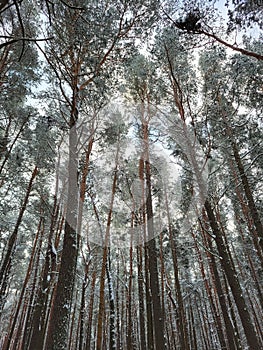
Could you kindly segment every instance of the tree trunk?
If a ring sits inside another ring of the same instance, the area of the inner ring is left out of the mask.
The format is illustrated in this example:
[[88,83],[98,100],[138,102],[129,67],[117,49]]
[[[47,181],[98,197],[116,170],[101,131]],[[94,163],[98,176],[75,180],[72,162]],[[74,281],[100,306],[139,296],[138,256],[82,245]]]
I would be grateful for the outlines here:
[[146,243],[146,247],[148,252],[149,259],[148,263],[149,265],[150,285],[152,297],[154,325],[155,348],[159,350],[165,350],[164,314],[161,306],[160,294],[159,279],[158,268],[157,253],[156,242],[154,238],[154,227],[153,218],[152,197],[151,172],[149,157],[149,149],[148,145],[149,141],[148,128],[148,124],[144,122],[143,125],[143,130],[145,145],[145,167],[146,183],[147,193],[146,204],[147,226],[147,239],[151,239]]
[[30,297],[27,313],[25,324],[25,327],[23,337],[22,346],[21,344],[22,349],[28,349],[31,334],[32,322],[34,310],[34,302],[36,301],[37,291],[37,286],[39,281],[38,277],[39,273],[40,259],[41,251],[43,242],[44,232],[44,221],[41,217],[39,225],[39,229],[41,230],[39,241],[37,249],[36,258],[34,264],[34,274],[31,288],[30,289],[31,296]]
[[57,220],[59,208],[57,204],[57,199],[54,195],[54,199],[52,215],[49,234],[48,239],[48,244],[46,252],[43,270],[40,277],[40,284],[38,288],[35,305],[32,317],[31,331],[31,335],[30,340],[28,347],[29,350],[39,349],[43,349],[45,340],[47,312],[48,300],[51,292],[50,288],[51,284],[54,279],[54,275],[56,271],[56,259],[57,261],[56,247],[54,243],[54,231]]
[[[104,242],[103,254],[101,274],[100,281],[100,294],[99,303],[98,320],[97,339],[96,350],[102,350],[103,340],[103,321],[105,305],[104,289],[105,287],[105,275],[108,268],[107,266],[108,252],[109,249],[108,246],[110,242],[110,228],[112,219],[113,207],[114,200],[116,189],[118,174],[119,150],[119,144],[118,146],[115,161],[114,178],[113,178],[111,198],[110,202],[110,206],[108,214],[106,231],[105,236]],[[111,344],[113,347],[113,340],[111,337]],[[100,219],[97,217],[98,221]]]
[[109,320],[110,326],[110,344],[109,349],[112,350],[116,349],[116,332],[115,327],[116,329],[115,320],[116,317],[115,312],[115,303],[113,285],[111,270],[110,250],[109,249],[108,259],[107,263],[106,270],[108,285],[109,300],[110,312],[110,322]]
[[223,269],[225,273],[230,287],[236,304],[246,337],[250,350],[257,350],[261,348],[261,344],[260,344],[253,326],[252,320],[250,315],[242,293],[242,290],[236,275],[228,253],[220,230],[217,222],[212,208],[210,202],[206,199],[205,207],[212,230],[215,237],[215,240],[220,257],[220,261]]
[[8,240],[7,249],[1,268],[0,273],[0,287],[1,285],[0,294],[0,311],[2,310],[5,302],[5,296],[6,290],[8,283],[9,278],[9,274],[12,264],[12,260],[15,248],[19,228],[22,222],[23,216],[25,212],[28,203],[30,192],[31,192],[34,180],[38,172],[37,166],[35,166],[30,179],[22,206],[20,210],[18,218],[13,232]]
[[[244,166],[241,159],[239,152],[238,146],[234,136],[233,131],[228,122],[226,112],[223,110],[222,114],[225,126],[226,126],[226,133],[230,140],[231,145],[233,152],[234,157],[239,173],[249,207],[250,213],[254,223],[258,235],[260,248],[263,252],[263,225],[260,218],[253,196],[249,183]],[[221,96],[218,96],[219,105],[222,99]]]
[[[222,313],[225,324],[225,329],[227,337],[229,350],[233,350],[240,349],[239,345],[239,341],[236,335],[230,318],[229,317],[225,298],[224,293],[219,276],[215,259],[215,257],[211,252],[210,256],[212,266],[215,279],[215,284]],[[210,251],[212,251],[212,245],[210,239],[209,247]]]
[[261,249],[263,252],[263,226],[257,209],[254,200],[250,187],[243,164],[240,157],[236,143],[233,139],[231,141],[235,160],[239,171],[244,190],[249,206],[250,212],[254,222],[258,236]]
[[[13,337],[14,332],[15,334],[15,328],[18,322],[19,325],[17,331],[18,333],[21,326],[22,328],[22,323],[21,316],[19,320],[19,316],[20,312],[22,306],[24,302],[24,296],[26,292],[26,290],[33,268],[33,263],[35,259],[37,243],[38,243],[38,239],[40,234],[40,229],[41,225],[39,225],[36,237],[35,238],[32,252],[26,275],[21,291],[16,310],[14,316],[12,324],[10,328],[6,345],[3,350],[9,350]],[[20,334],[17,334],[16,337],[15,342],[18,342],[18,337],[20,337]]]
[[69,154],[68,177],[68,185],[67,208],[63,244],[58,281],[55,289],[48,328],[46,347],[47,350],[63,350],[67,348],[68,344],[68,340],[72,302],[74,293],[74,287],[77,263],[78,249],[77,226],[78,200],[78,183],[77,176],[78,168],[77,145],[78,141],[76,127],[76,122],[78,118],[77,101],[77,92],[74,92],[71,119],[71,128],[69,136]]
[[209,282],[211,279],[213,282],[213,274],[212,276],[206,275],[205,270],[205,268],[202,256],[199,248],[197,243],[195,234],[193,234],[194,240],[199,262],[200,269],[205,288],[208,298],[212,313],[220,344],[222,349],[226,349],[226,344],[223,332],[222,324],[221,319],[218,308],[216,306],[215,298],[213,297],[212,288]]
[[85,270],[84,277],[82,283],[81,301],[80,306],[80,313],[79,330],[78,335],[79,333],[79,342],[78,349],[81,350],[83,349],[84,341],[84,331],[85,317],[86,297],[86,293],[88,277],[89,269],[89,265],[86,261],[85,266]]
[[172,256],[174,272],[176,298],[178,306],[178,314],[179,330],[181,342],[182,350],[190,350],[188,339],[187,325],[182,294],[181,289],[179,278],[179,270],[178,265],[177,252],[176,243],[174,235],[176,231],[172,227],[169,208],[167,195],[167,191],[165,188],[165,202],[168,221],[168,227],[169,239],[171,247]]
[[147,350],[146,346],[145,327],[145,311],[144,300],[143,283],[143,279],[142,258],[142,250],[141,246],[137,246],[137,273],[138,289],[139,309],[139,314],[140,334],[140,342],[141,350]]
[[[133,331],[132,320],[132,284],[133,266],[132,262],[133,258],[133,250],[132,243],[129,249],[129,273],[128,280],[129,278],[128,287],[127,306],[127,348],[133,350],[133,346],[132,335]],[[132,224],[133,226],[133,221]]]
[[91,290],[91,294],[90,299],[88,313],[88,318],[86,334],[86,343],[85,348],[86,350],[90,350],[91,348],[91,339],[92,327],[93,315],[94,303],[95,287],[97,272],[95,269],[92,274]]

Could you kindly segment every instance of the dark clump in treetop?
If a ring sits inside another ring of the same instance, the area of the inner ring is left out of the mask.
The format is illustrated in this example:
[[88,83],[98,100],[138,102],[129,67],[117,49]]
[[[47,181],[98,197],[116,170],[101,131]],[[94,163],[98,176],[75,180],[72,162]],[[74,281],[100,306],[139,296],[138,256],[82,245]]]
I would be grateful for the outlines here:
[[201,18],[201,15],[199,9],[195,9],[188,12],[185,18],[183,20],[182,18],[176,21],[175,22],[175,26],[180,29],[183,30],[185,30],[190,33],[191,32],[192,33],[200,30],[201,28],[201,24],[197,22],[199,22]]

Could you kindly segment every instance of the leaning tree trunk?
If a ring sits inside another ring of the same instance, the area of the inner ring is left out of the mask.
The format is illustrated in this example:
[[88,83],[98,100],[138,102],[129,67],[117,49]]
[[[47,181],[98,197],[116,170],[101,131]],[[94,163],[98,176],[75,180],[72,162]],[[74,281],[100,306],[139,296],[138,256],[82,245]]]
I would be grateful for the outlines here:
[[44,221],[42,217],[40,221],[42,227],[40,228],[41,232],[37,249],[36,258],[34,264],[34,274],[32,278],[32,284],[30,288],[30,298],[27,312],[24,330],[23,337],[22,345],[22,349],[28,349],[31,334],[32,330],[32,323],[35,303],[37,302],[39,275],[39,271],[40,261],[45,230],[44,229]]
[[[23,302],[25,305],[25,296],[30,278],[33,273],[33,266],[36,255],[37,245],[39,237],[41,231],[40,229],[42,220],[40,218],[40,224],[39,224],[37,233],[35,238],[33,247],[30,260],[24,282],[21,291],[14,316],[12,322],[8,335],[7,341],[5,343],[5,347],[4,345],[3,350],[9,350],[11,347],[11,343],[14,337],[14,342],[16,344],[19,342],[21,334],[19,334],[19,331],[23,329],[23,322],[21,314],[21,309],[23,305]],[[14,336],[15,332],[16,331],[17,333],[15,338]],[[18,347],[14,345],[15,349]],[[16,330],[17,323],[18,325],[17,329]]]
[[53,241],[54,241],[54,231],[58,216],[59,208],[57,204],[57,198],[55,194],[54,199],[52,215],[48,240],[48,245],[46,250],[45,259],[44,263],[43,270],[40,277],[40,281],[37,293],[36,300],[33,312],[32,319],[29,341],[28,346],[28,350],[42,349],[44,345],[46,328],[45,326],[46,322],[48,301],[50,293],[50,287],[54,279],[54,275],[56,271],[56,261],[57,257]]
[[250,213],[255,225],[259,240],[259,244],[261,248],[262,252],[263,250],[263,226],[257,209],[249,183],[245,170],[245,169],[240,157],[236,142],[232,139],[231,142],[235,160],[238,168],[241,180],[248,203],[250,212]]
[[194,239],[195,249],[196,249],[201,273],[208,299],[212,313],[212,316],[214,320],[215,327],[217,331],[218,338],[222,349],[223,349],[227,348],[223,331],[223,328],[220,315],[215,298],[213,296],[212,287],[209,281],[214,281],[214,276],[205,272],[205,266],[197,241],[196,234],[192,233]]
[[[222,311],[222,315],[224,320],[225,326],[225,330],[227,337],[229,350],[233,350],[240,349],[239,344],[239,340],[236,334],[234,329],[230,318],[228,313],[226,301],[222,285],[218,271],[217,265],[215,260],[215,256],[213,253],[213,248],[211,238],[209,235],[206,240],[207,246],[209,250],[208,254],[210,261],[210,263],[214,277],[215,284],[216,290],[218,297],[220,306]],[[204,240],[205,238],[205,230],[201,225],[201,229],[203,234]]]
[[[227,114],[223,109],[222,114],[223,119],[226,129],[226,133],[229,138],[235,162],[240,176],[241,182],[243,186],[245,195],[248,203],[250,213],[254,223],[258,235],[260,248],[263,252],[263,225],[257,208],[254,199],[250,186],[246,172],[242,161],[239,152],[238,146],[231,127],[227,119]],[[222,99],[219,95],[218,99],[220,105]]]
[[236,275],[228,252],[223,239],[223,235],[219,227],[214,213],[210,202],[206,199],[205,207],[208,217],[215,239],[216,244],[220,257],[220,261],[223,269],[225,273],[235,301],[237,308],[244,330],[246,337],[250,350],[257,350],[261,348],[261,345],[258,339],[244,298],[242,292],[242,290]]
[[18,218],[13,232],[8,240],[7,249],[1,268],[0,273],[0,311],[2,310],[5,302],[5,296],[6,290],[8,283],[9,277],[9,273],[11,268],[13,255],[14,254],[15,246],[18,234],[18,231],[22,221],[28,202],[29,198],[32,188],[34,180],[38,172],[37,166],[35,166],[30,179],[22,206],[20,210]]

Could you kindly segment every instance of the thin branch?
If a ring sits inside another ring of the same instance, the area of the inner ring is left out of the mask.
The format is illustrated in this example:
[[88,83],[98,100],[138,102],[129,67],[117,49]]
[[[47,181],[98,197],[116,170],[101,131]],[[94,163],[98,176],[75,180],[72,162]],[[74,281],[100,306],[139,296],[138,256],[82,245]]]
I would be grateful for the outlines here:
[[54,65],[50,60],[45,51],[36,43],[39,49],[42,53],[55,74],[59,82],[59,84],[60,90],[62,94],[69,106],[73,106],[72,105],[69,99],[66,95],[66,94],[62,85],[61,78],[58,72],[56,67]]
[[122,34],[124,16],[126,11],[126,7],[125,7],[121,16],[119,24],[118,32],[112,42],[110,46],[101,59],[95,71],[93,76],[92,76],[87,80],[83,83],[81,84],[80,89],[81,90],[83,90],[86,86],[90,85],[89,84],[95,77],[99,72],[101,68],[108,58],[114,49],[119,39],[123,37],[130,31],[134,24],[135,20],[135,18],[131,21],[130,25],[125,29],[123,33]]
[[8,5],[8,0],[2,0],[0,4],[0,13],[6,10],[4,7],[7,5]]
[[63,0],[61,0],[59,1],[67,7],[71,9],[78,10],[84,10],[84,8],[83,7],[79,7],[71,5],[67,3]]
[[[21,16],[19,7],[16,0],[14,0],[14,4],[16,9],[16,11],[20,25],[22,34],[22,37],[25,37],[25,31],[23,22]],[[25,42],[23,39],[22,43],[22,47],[20,55],[18,60],[20,61],[24,52],[25,46]]]
[[248,56],[253,57],[259,60],[263,60],[263,56],[257,53],[240,48],[234,45],[230,44],[222,39],[218,37],[214,34],[209,33],[203,30],[201,30],[196,33],[202,34],[214,39],[225,46],[232,49],[233,50],[241,53]]
[[53,39],[53,37],[45,38],[28,38],[26,37],[18,38],[11,39],[12,37],[4,36],[0,36],[0,38],[6,38],[6,39],[10,38],[11,40],[8,41],[4,43],[0,44],[0,49],[2,49],[2,48],[17,42],[20,41],[36,42],[41,41],[45,41]]

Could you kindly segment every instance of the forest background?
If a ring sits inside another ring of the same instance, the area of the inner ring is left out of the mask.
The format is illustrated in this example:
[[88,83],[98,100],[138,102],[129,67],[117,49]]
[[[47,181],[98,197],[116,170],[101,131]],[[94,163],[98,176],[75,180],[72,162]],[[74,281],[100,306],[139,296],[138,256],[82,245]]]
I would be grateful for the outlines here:
[[262,134],[263,58],[262,32],[263,4],[261,0],[203,1],[113,0],[88,1],[50,0],[1,0],[0,5],[0,188],[0,248],[1,252],[0,279],[0,347],[5,350],[126,349],[154,350],[173,349],[229,349],[263,349],[263,284],[262,168],[263,164]]

